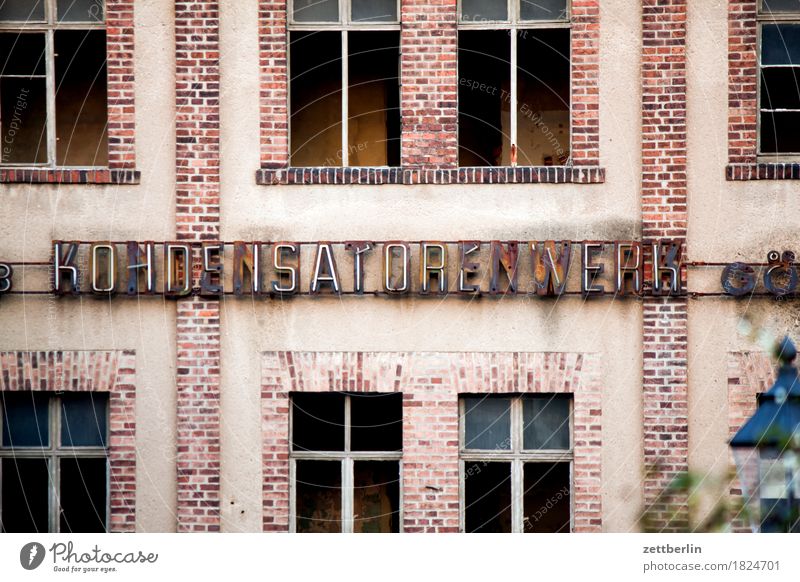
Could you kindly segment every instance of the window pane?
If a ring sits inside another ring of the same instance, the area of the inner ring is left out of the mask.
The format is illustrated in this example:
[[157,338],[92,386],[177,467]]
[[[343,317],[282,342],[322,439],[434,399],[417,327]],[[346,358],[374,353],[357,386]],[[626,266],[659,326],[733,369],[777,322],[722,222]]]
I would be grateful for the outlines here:
[[395,461],[354,461],[354,533],[399,533],[399,463]]
[[462,0],[461,7],[461,20],[474,22],[491,21],[504,21],[508,20],[507,7],[507,0]]
[[400,162],[399,49],[400,35],[399,31],[348,32],[349,66],[349,99],[348,132],[349,142],[348,153],[350,166],[399,166]]
[[58,12],[58,20],[61,22],[88,22],[92,23],[104,21],[104,11],[103,0],[58,0],[57,6]]
[[106,166],[108,162],[107,153],[107,94],[105,57],[106,53],[106,38],[105,31],[96,30],[92,31],[55,31],[55,43],[57,164],[68,166]]
[[402,395],[398,393],[392,394],[354,394],[350,396],[351,408],[351,449],[355,451],[397,451],[402,450]]
[[352,15],[351,17],[354,22],[362,22],[367,21],[372,22],[393,21],[397,21],[397,0],[352,0]]
[[2,138],[0,145],[0,155],[3,164],[38,164],[47,162],[46,111],[46,80],[41,78],[14,77],[16,78],[0,78],[0,131]]
[[493,449],[506,450],[511,449],[510,426],[510,408],[511,400],[507,398],[485,397],[465,397],[465,448],[472,449],[495,450]]
[[523,20],[564,20],[567,16],[567,0],[520,0],[520,18]]
[[768,65],[773,64],[793,64],[800,65],[800,24],[766,24],[762,26],[762,64]]
[[526,463],[523,468],[524,476],[524,495],[523,499],[524,523],[523,531],[527,533],[568,533],[570,529],[571,500],[570,495],[570,463]]
[[292,398],[292,448],[296,451],[344,451],[344,395],[332,393],[309,393],[307,394],[295,394]]
[[14,21],[18,22],[33,21],[45,21],[44,0],[0,0],[0,21]]
[[761,83],[761,108],[768,109],[800,109],[800,68],[762,68]]
[[800,112],[766,112],[761,114],[761,153],[800,153]]
[[49,447],[48,407],[49,395],[45,393],[29,392],[1,392],[0,397],[2,404],[3,416],[2,420],[3,426],[2,443],[3,447]]
[[796,0],[762,0],[762,12],[775,12],[796,13],[800,13],[800,1]]
[[528,450],[539,449],[553,449],[568,450],[570,447],[569,398],[559,395],[525,397],[523,401],[523,448]]
[[49,480],[47,461],[42,459],[3,458],[2,463],[2,481],[1,485],[2,497],[2,507],[0,531],[11,533],[48,532],[48,502]]
[[510,38],[508,31],[498,30],[482,31],[459,31],[459,104],[459,165],[464,166],[487,166],[508,165],[510,158]]
[[297,22],[339,22],[338,0],[293,0],[293,19]]
[[342,166],[342,160],[342,90],[341,32],[291,32],[290,37],[290,102],[291,115],[290,119],[291,165],[296,167],[311,166]]
[[335,533],[341,531],[341,462],[297,460],[296,465],[295,478],[296,488],[296,531],[307,533]]
[[479,462],[465,462],[465,529],[467,533],[511,533],[511,463],[477,461]]
[[65,533],[92,533],[105,531],[106,513],[107,465],[106,458],[65,458],[61,460],[60,499],[61,508],[60,519],[60,532]]
[[41,33],[0,33],[0,75],[45,75],[45,35]]
[[520,30],[517,36],[518,50],[517,127],[518,165],[567,165],[570,153],[570,47],[569,30],[564,29],[548,30]]
[[95,446],[104,447],[106,443],[107,422],[106,415],[108,395],[101,393],[72,393],[61,396],[62,407],[61,426],[61,446]]

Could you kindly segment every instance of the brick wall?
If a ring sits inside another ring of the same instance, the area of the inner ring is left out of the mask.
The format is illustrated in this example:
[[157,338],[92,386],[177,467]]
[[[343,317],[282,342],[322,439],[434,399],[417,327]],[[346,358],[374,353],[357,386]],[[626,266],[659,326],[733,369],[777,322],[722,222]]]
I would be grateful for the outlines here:
[[728,144],[729,164],[752,164],[756,163],[757,133],[757,85],[759,77],[757,67],[757,0],[728,0],[729,14],[728,53],[729,95]]
[[260,0],[259,5],[260,97],[260,152],[261,168],[281,168],[289,165],[288,103],[287,35],[286,31],[287,11],[287,2]]
[[136,473],[136,429],[135,408],[136,388],[134,351],[24,351],[0,352],[0,391],[17,391],[26,390],[56,392],[109,392],[109,490],[110,516],[109,531],[131,533],[135,531]]
[[572,70],[571,77],[572,140],[571,155],[574,165],[579,166],[599,166],[599,34],[600,30],[599,7],[599,0],[573,0],[571,7],[572,20],[571,45]]
[[289,392],[294,391],[328,391],[403,392],[403,532],[454,532],[459,530],[459,490],[458,395],[465,393],[574,393],[574,435],[573,499],[575,531],[585,532],[601,530],[601,395],[599,359],[595,354],[553,353],[291,352],[266,352],[262,358],[263,531],[289,531]]
[[134,0],[109,0],[106,4],[107,57],[108,123],[108,164],[110,170],[134,170],[136,165],[135,147],[134,76]]
[[[219,9],[217,1],[178,0],[175,5],[176,50],[176,235],[180,241],[205,241],[219,238]],[[177,522],[178,531],[220,531],[220,427],[220,351],[219,300],[188,297],[177,301],[177,347],[176,378],[177,400],[177,475],[178,481]],[[195,274],[199,257],[195,256]]]

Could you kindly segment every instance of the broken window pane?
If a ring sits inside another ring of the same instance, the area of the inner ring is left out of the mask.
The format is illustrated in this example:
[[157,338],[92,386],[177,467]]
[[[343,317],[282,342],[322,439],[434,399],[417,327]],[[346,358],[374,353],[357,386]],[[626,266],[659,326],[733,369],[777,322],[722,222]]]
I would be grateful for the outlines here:
[[46,75],[45,54],[45,35],[41,33],[7,33],[0,33],[0,76],[11,75]]
[[352,20],[355,22],[390,22],[397,21],[397,0],[352,0]]
[[292,448],[296,451],[343,451],[345,430],[344,423],[344,395],[335,393],[301,393],[292,395]]
[[49,421],[48,406],[49,398],[47,394],[34,392],[0,392],[0,398],[3,414],[2,423],[3,427],[2,442],[2,447],[49,447]]
[[0,0],[0,21],[12,21],[16,22],[41,21],[45,21],[45,11],[44,0]]
[[461,20],[473,22],[492,21],[504,21],[508,20],[507,5],[507,0],[462,0],[461,5]]
[[472,449],[495,450],[493,449],[506,450],[511,449],[510,426],[510,408],[511,402],[510,398],[484,397],[465,397],[465,448]]
[[767,12],[774,12],[795,13],[800,12],[800,2],[797,0],[762,0],[762,11]]
[[567,0],[520,0],[520,18],[523,20],[564,20],[567,16]]
[[800,112],[761,112],[761,141],[760,148],[762,153],[800,153]]
[[61,462],[60,492],[59,497],[61,510],[60,515],[60,531],[71,533],[92,533],[105,531],[106,515],[107,462],[105,458],[63,458]]
[[338,0],[293,0],[293,18],[295,22],[339,22]]
[[511,533],[511,463],[478,461],[465,463],[465,529],[467,533],[479,532],[484,533]]
[[395,451],[402,450],[402,395],[398,393],[386,394],[361,394],[350,395],[351,417],[351,449],[355,451]]
[[48,532],[48,503],[49,479],[47,461],[43,459],[3,458],[1,468],[2,480],[0,484],[2,509],[0,516],[0,531],[11,533]]
[[461,30],[459,36],[458,68],[459,72],[459,165],[464,166],[495,166],[508,164],[510,159],[510,43],[508,30]]
[[761,109],[800,109],[800,68],[793,68],[782,67],[778,68],[762,68],[761,83]]
[[83,30],[70,31],[58,30],[54,34],[55,57],[57,165],[66,166],[106,166],[108,162],[107,151],[107,92],[105,56],[106,52],[106,31],[96,30],[87,31]]
[[399,533],[399,463],[395,461],[354,461],[354,494],[353,501],[354,521],[353,528],[356,533]]
[[61,428],[61,446],[95,446],[104,447],[106,443],[106,415],[108,395],[100,393],[73,393],[62,395],[61,400],[62,405]]
[[342,85],[341,32],[290,32],[290,115],[291,165],[296,167],[311,166],[342,166]]
[[353,166],[399,166],[400,160],[399,50],[400,31],[360,31],[348,33],[348,90],[348,165]]
[[568,450],[570,446],[570,398],[559,395],[538,396],[526,396],[523,400],[523,448],[527,450],[540,449],[551,449]]
[[295,478],[296,498],[296,531],[310,533],[335,533],[341,531],[341,462],[298,460],[296,464]]
[[762,64],[766,65],[781,64],[791,64],[800,65],[800,24],[765,24],[762,28]]
[[104,18],[104,4],[103,0],[58,0],[57,4],[58,22],[88,22],[90,23],[103,22]]
[[568,29],[536,30],[519,30],[517,35],[518,57],[517,94],[517,137],[518,153],[517,164],[522,165],[566,165],[570,155],[570,38]]
[[526,463],[523,468],[524,476],[524,497],[523,501],[524,509],[524,533],[565,533],[570,531],[571,500],[570,495],[570,463]]

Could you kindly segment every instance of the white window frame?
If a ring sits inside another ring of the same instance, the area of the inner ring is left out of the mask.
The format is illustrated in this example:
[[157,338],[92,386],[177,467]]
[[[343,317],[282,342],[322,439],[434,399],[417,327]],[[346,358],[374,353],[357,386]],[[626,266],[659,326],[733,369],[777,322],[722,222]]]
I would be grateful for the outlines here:
[[[2,429],[5,418],[2,398],[0,398],[0,486],[2,482],[2,460],[7,458],[16,459],[46,459],[48,468],[48,532],[37,533],[60,533],[60,518],[61,460],[77,458],[81,459],[92,458],[97,459],[102,458],[106,460],[106,476],[105,480],[106,496],[104,524],[105,530],[109,532],[110,514],[110,479],[109,436],[110,426],[109,403],[105,404],[106,432],[105,439],[106,447],[90,446],[61,446],[61,396],[66,392],[58,391],[38,391],[34,394],[48,395],[48,420],[49,442],[47,447],[30,446],[22,447],[13,447],[2,446]],[[0,523],[2,520],[2,504],[0,500]],[[27,392],[5,392],[5,394],[18,394]]]
[[768,109],[762,108],[762,72],[764,68],[792,68],[797,70],[797,74],[800,79],[800,65],[763,65],[762,60],[762,32],[764,24],[793,24],[800,25],[800,12],[764,12],[763,7],[763,0],[758,0],[757,31],[757,78],[756,82],[757,90],[757,130],[756,134],[757,144],[757,156],[760,161],[774,161],[779,159],[785,161],[800,161],[800,152],[762,152],[762,142],[761,138],[762,130],[761,117],[763,113],[788,112],[796,112],[800,115],[800,109]]
[[[571,394],[478,394],[464,393],[459,395],[459,498],[460,502],[459,521],[459,530],[466,533],[466,482],[468,467],[477,463],[502,462],[511,463],[511,511],[512,533],[523,533],[525,529],[524,502],[524,465],[530,463],[569,463],[570,515],[570,531],[574,531],[574,426],[574,399]],[[523,405],[526,396],[534,396],[569,397],[569,428],[570,446],[568,450],[554,449],[524,450],[523,445],[524,424]],[[482,397],[490,398],[505,398],[510,400],[510,429],[511,445],[510,449],[466,449],[466,398]]]
[[341,519],[341,533],[354,533],[354,461],[386,461],[398,463],[399,492],[398,507],[398,532],[403,533],[403,470],[402,451],[351,451],[351,399],[353,395],[349,393],[336,393],[344,395],[344,419],[345,441],[343,451],[295,451],[293,447],[293,421],[294,399],[290,396],[289,419],[289,483],[290,496],[289,529],[290,533],[297,533],[296,480],[296,461],[301,460],[340,462],[341,468]]
[[[94,0],[103,6],[104,21],[100,22],[59,22],[57,16],[57,0],[42,0],[45,5],[45,21],[0,21],[0,32],[24,34],[29,33],[45,33],[45,75],[0,75],[1,77],[46,78],[46,130],[47,162],[0,163],[0,167],[20,167],[86,169],[96,168],[100,166],[57,166],[56,105],[54,34],[55,30],[106,30],[105,18],[106,8],[104,0]],[[0,124],[0,136],[3,128]]]

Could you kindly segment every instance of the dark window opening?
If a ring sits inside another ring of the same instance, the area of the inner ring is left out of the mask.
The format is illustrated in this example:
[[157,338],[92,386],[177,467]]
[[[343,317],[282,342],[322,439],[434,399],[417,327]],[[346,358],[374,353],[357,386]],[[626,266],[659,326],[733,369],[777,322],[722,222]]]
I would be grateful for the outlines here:
[[292,433],[292,450],[297,451],[344,451],[345,442],[344,395],[335,393],[310,393],[304,394],[293,394],[292,419],[293,424]]
[[27,392],[0,392],[0,401],[3,413],[2,422],[2,447],[49,447],[49,417],[48,406],[49,398],[47,393]]
[[[780,24],[763,24],[761,28],[761,49],[760,110],[760,152],[766,154],[800,154],[800,23],[782,23]],[[773,8],[778,9],[780,3],[774,3]]]
[[395,461],[354,461],[354,533],[399,533],[399,511],[400,507],[399,498],[399,464]]
[[342,497],[341,462],[298,460],[296,464],[295,476],[296,498],[296,531],[307,533],[333,533],[341,531],[342,510],[341,505]]
[[524,496],[523,500],[524,522],[524,532],[529,533],[564,533],[570,531],[571,500],[570,495],[571,488],[569,463],[537,463],[524,463]]
[[511,464],[500,462],[487,462],[479,461],[474,463],[466,463],[464,487],[465,493],[465,528],[467,533],[511,533]]
[[47,460],[43,459],[13,458],[2,458],[2,490],[0,519],[1,531],[11,533],[43,533],[48,531],[48,506],[49,476]]
[[353,451],[398,451],[402,449],[402,395],[397,393],[385,394],[378,393],[368,394],[362,394],[350,395],[351,409],[351,447]]
[[63,458],[61,462],[61,483],[59,500],[61,504],[60,521],[60,533],[96,533],[105,531],[106,515],[106,484],[107,462],[105,458]]

